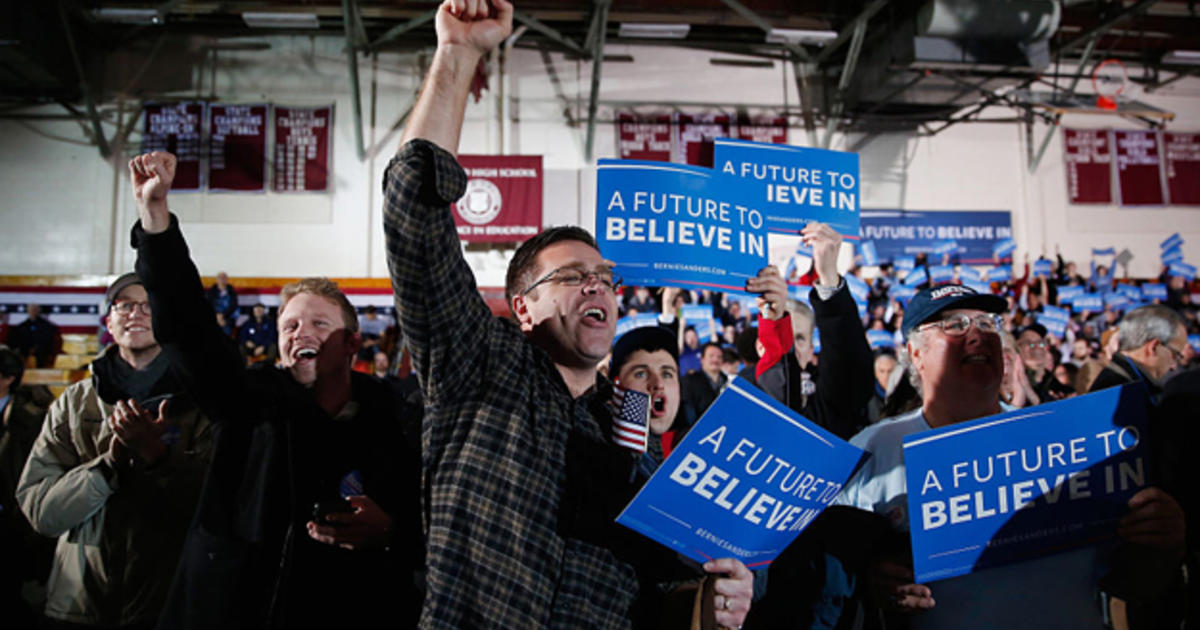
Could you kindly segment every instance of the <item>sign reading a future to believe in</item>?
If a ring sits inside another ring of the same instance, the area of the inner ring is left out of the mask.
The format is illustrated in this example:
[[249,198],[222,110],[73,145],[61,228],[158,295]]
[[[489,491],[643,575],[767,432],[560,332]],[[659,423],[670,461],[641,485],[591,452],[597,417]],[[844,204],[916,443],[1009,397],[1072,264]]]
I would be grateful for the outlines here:
[[1147,484],[1150,468],[1145,441],[1147,398],[1143,384],[1133,384],[907,436],[904,440],[909,515],[915,574],[918,582],[942,579],[1090,545],[1116,536],[1116,521],[1127,512],[1127,500]]
[[835,498],[862,458],[863,452],[800,416],[742,380],[734,378],[616,521],[700,562],[732,556],[752,568],[770,563]]

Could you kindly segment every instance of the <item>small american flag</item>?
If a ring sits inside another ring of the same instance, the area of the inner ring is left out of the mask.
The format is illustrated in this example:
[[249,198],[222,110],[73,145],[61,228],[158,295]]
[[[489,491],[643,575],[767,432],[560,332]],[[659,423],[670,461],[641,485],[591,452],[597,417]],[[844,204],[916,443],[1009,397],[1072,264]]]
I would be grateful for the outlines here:
[[612,405],[613,419],[612,429],[614,442],[619,445],[640,452],[646,452],[649,428],[650,398],[647,394],[614,386]]

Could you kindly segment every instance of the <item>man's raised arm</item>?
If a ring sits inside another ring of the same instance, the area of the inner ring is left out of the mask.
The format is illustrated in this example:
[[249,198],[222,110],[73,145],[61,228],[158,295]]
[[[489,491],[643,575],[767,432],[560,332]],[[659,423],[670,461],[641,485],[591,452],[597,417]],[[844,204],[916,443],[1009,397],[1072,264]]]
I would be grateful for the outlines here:
[[470,85],[480,59],[508,36],[512,30],[513,5],[505,0],[450,0],[445,0],[439,8],[436,18],[438,44],[427,80],[402,137],[401,146],[413,139],[425,139],[456,156]]

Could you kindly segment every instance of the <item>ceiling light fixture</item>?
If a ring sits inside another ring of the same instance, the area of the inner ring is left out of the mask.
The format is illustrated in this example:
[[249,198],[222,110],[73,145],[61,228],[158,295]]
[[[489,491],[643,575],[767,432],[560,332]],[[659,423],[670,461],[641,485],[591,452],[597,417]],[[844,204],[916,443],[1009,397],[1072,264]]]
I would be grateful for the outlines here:
[[1166,53],[1160,61],[1165,64],[1188,65],[1200,65],[1200,51],[1192,50],[1176,50]]
[[164,22],[163,16],[158,10],[150,8],[145,9],[133,8],[117,8],[110,7],[93,9],[92,15],[96,21],[126,24],[160,24]]
[[806,44],[822,46],[838,38],[838,33],[831,30],[819,30],[772,28],[766,36],[766,42],[776,44]]
[[317,15],[312,13],[259,12],[246,12],[241,15],[247,27],[256,28],[299,29],[320,29],[320,23]]
[[685,39],[690,31],[690,24],[658,23],[621,23],[618,36],[622,38],[674,39]]

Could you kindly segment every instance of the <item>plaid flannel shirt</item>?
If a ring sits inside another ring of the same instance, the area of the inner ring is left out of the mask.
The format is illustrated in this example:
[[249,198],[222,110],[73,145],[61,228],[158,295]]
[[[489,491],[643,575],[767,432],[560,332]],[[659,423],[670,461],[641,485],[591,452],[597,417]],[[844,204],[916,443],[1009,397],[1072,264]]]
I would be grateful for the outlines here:
[[421,628],[602,628],[630,626],[630,608],[639,586],[632,566],[618,558],[611,543],[614,512],[632,493],[630,481],[633,461],[628,455],[616,455],[594,413],[607,398],[601,390],[574,400],[549,356],[529,342],[513,322],[493,316],[480,296],[464,258],[448,206],[463,195],[467,177],[453,156],[431,143],[415,139],[403,147],[386,171],[384,221],[389,266],[400,322],[427,405],[422,430],[423,483],[427,532],[427,591],[421,618]]

